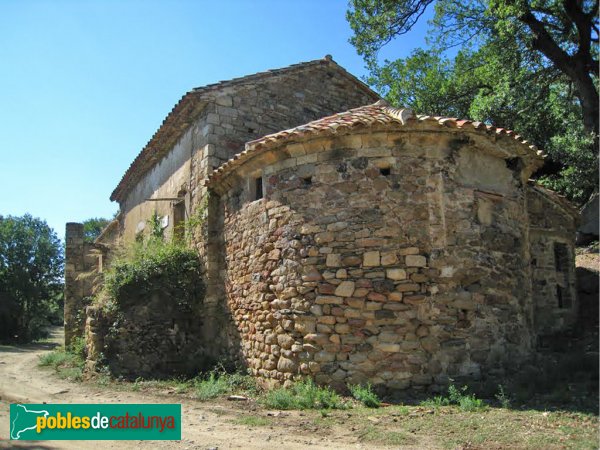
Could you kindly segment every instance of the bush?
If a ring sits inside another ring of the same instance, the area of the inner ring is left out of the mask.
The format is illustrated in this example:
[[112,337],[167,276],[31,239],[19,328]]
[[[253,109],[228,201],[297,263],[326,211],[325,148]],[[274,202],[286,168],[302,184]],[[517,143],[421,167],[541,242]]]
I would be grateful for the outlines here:
[[266,407],[285,410],[294,409],[344,409],[348,406],[342,400],[340,396],[328,387],[318,387],[311,379],[294,384],[291,388],[280,388],[267,392],[263,397],[261,401]]
[[121,306],[135,299],[145,298],[147,294],[157,291],[167,292],[177,301],[179,306],[190,309],[196,301],[202,297],[204,290],[201,274],[201,264],[197,252],[178,243],[172,243],[164,242],[162,238],[151,237],[144,241],[134,243],[124,255],[114,261],[105,276],[105,285],[104,294],[117,306]]
[[456,405],[463,411],[470,412],[480,410],[486,408],[487,406],[483,400],[479,399],[473,394],[467,394],[468,387],[464,386],[460,389],[453,385],[450,385],[448,389],[448,397],[438,396],[421,402],[421,405],[429,407],[438,407],[443,406]]
[[194,388],[198,399],[203,400],[207,400],[225,395],[240,393],[247,394],[255,394],[257,390],[255,380],[248,375],[244,375],[240,373],[225,373],[222,368],[218,368],[210,372],[205,378],[197,378],[194,382]]
[[352,395],[355,399],[359,401],[365,406],[371,408],[378,408],[381,404],[381,403],[377,395],[373,392],[370,383],[365,386],[356,385],[354,386],[350,386],[350,390]]
[[61,347],[51,352],[45,354],[40,357],[39,365],[45,367],[50,367],[55,370],[59,377],[73,381],[81,381],[83,375],[83,371],[85,363],[84,350],[84,342],[82,338],[74,339],[72,344],[67,348]]

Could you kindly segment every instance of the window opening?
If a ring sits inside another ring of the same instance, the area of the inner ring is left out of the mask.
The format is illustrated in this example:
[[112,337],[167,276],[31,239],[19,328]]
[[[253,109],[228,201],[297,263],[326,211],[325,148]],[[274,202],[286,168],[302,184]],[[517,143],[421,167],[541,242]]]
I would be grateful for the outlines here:
[[263,182],[262,177],[259,177],[255,179],[255,200],[258,200],[263,198]]

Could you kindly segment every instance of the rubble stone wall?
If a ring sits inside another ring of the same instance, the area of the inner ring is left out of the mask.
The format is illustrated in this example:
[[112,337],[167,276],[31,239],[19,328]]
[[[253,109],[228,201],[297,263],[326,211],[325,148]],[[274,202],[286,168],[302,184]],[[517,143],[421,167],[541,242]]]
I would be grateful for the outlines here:
[[84,233],[83,224],[77,223],[67,223],[65,237],[65,253],[66,261],[65,265],[64,316],[65,344],[70,345],[75,337],[83,338],[85,325],[85,308],[90,302],[92,297],[100,288],[102,281],[102,269],[106,259],[107,250],[105,246],[84,242]]
[[[221,204],[224,216],[225,284],[228,305],[241,343],[240,357],[265,384],[281,384],[305,376],[337,387],[364,382],[395,389],[437,387],[446,383],[448,376],[477,378],[482,370],[501,370],[507,361],[515,361],[531,352],[531,313],[526,205],[520,170],[480,149],[476,138],[445,132],[430,133],[369,130],[365,133],[313,139],[264,152],[237,169],[221,186]],[[252,186],[257,177],[262,177],[266,197],[255,201]]]
[[547,193],[538,188],[530,187],[527,192],[527,196],[530,227],[532,280],[533,284],[533,302],[536,332],[541,335],[546,335],[563,330],[577,321],[578,303],[575,270],[575,255],[573,241],[577,227],[574,217],[566,212],[564,208],[551,199]]

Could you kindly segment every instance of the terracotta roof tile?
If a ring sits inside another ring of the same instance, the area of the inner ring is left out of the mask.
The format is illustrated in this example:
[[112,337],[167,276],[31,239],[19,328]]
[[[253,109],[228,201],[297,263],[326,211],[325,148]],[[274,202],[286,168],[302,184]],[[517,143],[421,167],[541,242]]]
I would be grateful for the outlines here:
[[410,121],[425,123],[437,124],[442,126],[467,130],[475,130],[511,138],[517,141],[533,156],[539,158],[543,158],[543,152],[523,139],[513,131],[499,128],[476,121],[436,116],[416,115],[409,109],[399,109],[391,107],[387,102],[381,100],[373,104],[356,108],[317,120],[301,126],[275,133],[247,143],[243,151],[213,171],[206,183],[208,186],[249,159],[263,151],[291,140],[298,140],[315,135],[321,135],[334,134],[342,130],[363,126],[371,126],[377,124],[391,124],[404,125]]

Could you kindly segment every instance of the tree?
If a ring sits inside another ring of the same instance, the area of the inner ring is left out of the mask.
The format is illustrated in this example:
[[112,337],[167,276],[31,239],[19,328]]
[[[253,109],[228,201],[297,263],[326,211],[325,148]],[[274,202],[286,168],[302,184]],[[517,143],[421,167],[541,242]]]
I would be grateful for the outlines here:
[[42,220],[25,215],[22,217],[0,216],[0,340],[5,341],[15,340],[24,342],[43,337],[45,327],[60,309],[63,286],[63,247],[55,232]]
[[102,231],[111,221],[110,219],[100,218],[91,218],[83,221],[84,233],[84,240],[87,242],[92,242],[99,236]]
[[[441,114],[474,119],[514,129],[547,151],[552,159],[545,169],[543,181],[581,203],[598,185],[597,163],[598,151],[598,35],[597,2],[567,0],[560,2],[548,0],[521,1],[499,0],[352,0],[347,16],[355,34],[351,41],[364,58],[371,72],[370,83],[374,85],[395,104],[409,106],[421,113]],[[393,39],[409,32],[430,4],[434,6],[435,12],[429,37],[430,49],[415,51],[409,58],[378,64],[378,51]],[[452,47],[460,47],[453,60],[443,55]]]

